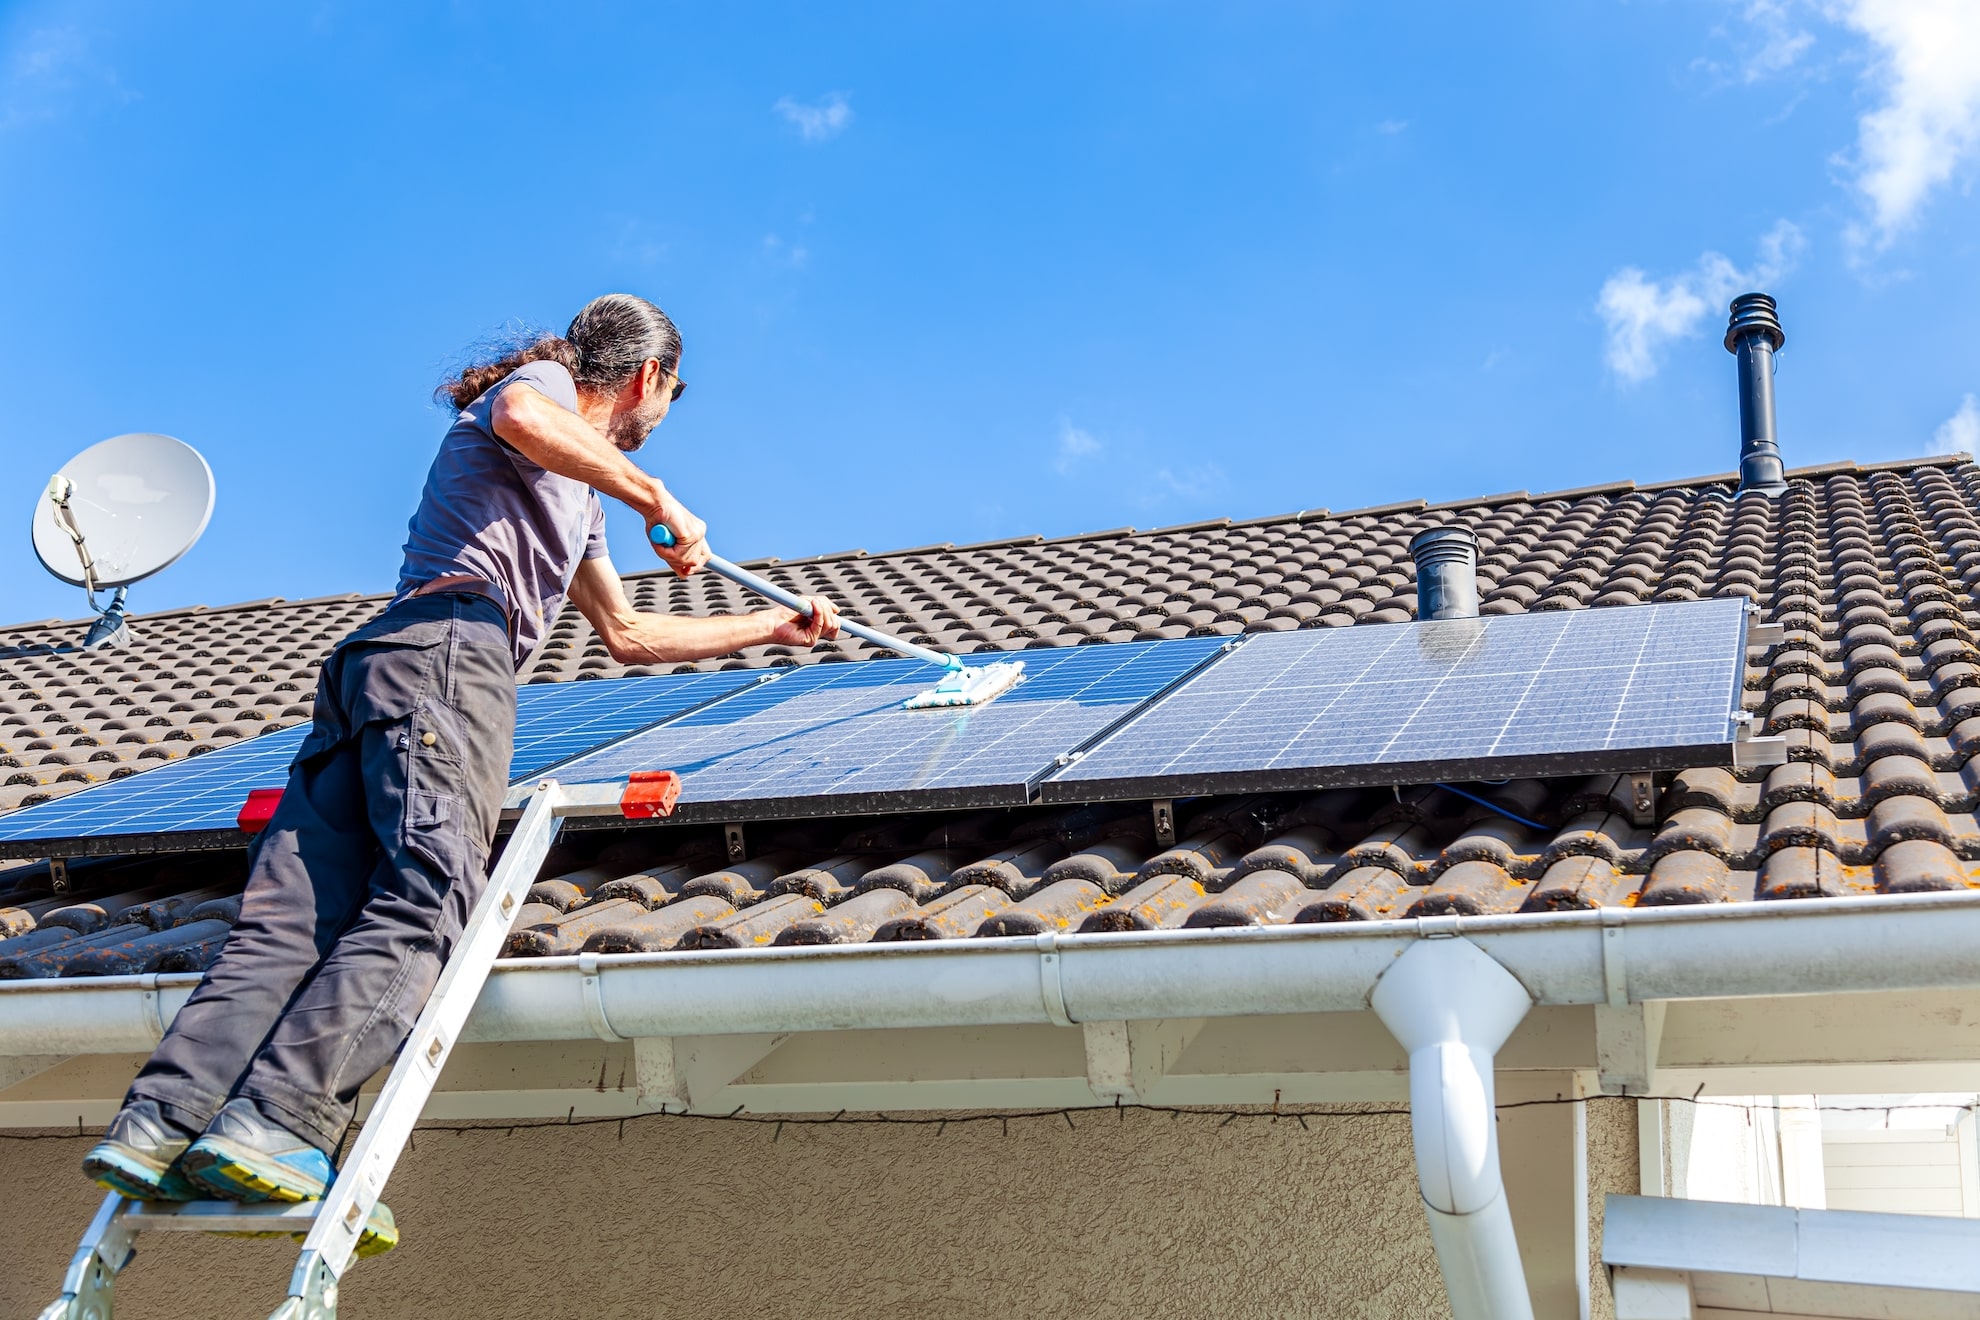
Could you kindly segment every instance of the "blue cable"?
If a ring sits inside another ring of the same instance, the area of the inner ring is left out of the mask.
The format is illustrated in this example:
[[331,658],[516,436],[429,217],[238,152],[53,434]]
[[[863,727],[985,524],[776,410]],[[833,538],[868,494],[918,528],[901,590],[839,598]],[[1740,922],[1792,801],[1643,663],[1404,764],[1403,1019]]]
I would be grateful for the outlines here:
[[1546,827],[1536,822],[1516,814],[1480,796],[1441,782],[1436,787],[1476,803],[1506,818],[1535,830],[1544,831]]

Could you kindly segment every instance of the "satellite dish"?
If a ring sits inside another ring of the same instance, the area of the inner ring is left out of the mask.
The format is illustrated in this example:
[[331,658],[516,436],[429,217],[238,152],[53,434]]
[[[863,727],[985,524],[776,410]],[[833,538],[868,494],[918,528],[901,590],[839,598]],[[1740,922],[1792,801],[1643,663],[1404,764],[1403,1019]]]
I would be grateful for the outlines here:
[[[210,467],[196,450],[175,438],[149,432],[115,436],[83,450],[52,478],[35,510],[32,525],[33,548],[44,567],[59,580],[84,588],[99,617],[84,644],[86,649],[125,641],[124,604],[127,586],[174,564],[201,536],[213,511],[215,487]],[[98,607],[94,594],[98,588],[116,588],[109,607]]]

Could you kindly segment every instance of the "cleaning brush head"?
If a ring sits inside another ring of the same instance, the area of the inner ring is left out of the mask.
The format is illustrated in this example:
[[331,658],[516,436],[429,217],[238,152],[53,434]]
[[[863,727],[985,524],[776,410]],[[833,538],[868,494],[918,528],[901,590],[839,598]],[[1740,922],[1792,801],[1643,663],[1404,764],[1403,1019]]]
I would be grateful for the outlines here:
[[1008,690],[1021,680],[1024,668],[1023,661],[1004,661],[975,666],[964,666],[952,669],[932,688],[904,701],[901,707],[906,710],[977,706],[987,703]]

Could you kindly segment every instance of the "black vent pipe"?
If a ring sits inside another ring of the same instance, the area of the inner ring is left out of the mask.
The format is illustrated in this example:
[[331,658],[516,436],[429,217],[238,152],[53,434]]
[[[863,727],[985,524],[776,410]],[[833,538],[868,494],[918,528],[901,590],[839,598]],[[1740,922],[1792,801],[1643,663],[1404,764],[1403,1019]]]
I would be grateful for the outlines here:
[[1776,313],[1776,303],[1770,296],[1757,292],[1741,295],[1731,302],[1729,326],[1724,343],[1738,361],[1741,429],[1740,492],[1782,493],[1786,487],[1776,433],[1773,382],[1773,356],[1784,344],[1785,336]]
[[1409,551],[1416,565],[1416,589],[1419,620],[1475,619],[1480,612],[1476,576],[1478,543],[1474,534],[1463,527],[1433,527],[1418,533],[1409,543]]

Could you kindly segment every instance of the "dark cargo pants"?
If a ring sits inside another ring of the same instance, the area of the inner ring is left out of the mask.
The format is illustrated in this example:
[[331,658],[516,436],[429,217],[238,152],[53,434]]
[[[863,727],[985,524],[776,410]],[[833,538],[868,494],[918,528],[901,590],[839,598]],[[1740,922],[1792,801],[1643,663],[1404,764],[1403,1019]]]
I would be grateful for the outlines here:
[[514,667],[504,620],[492,602],[470,594],[434,594],[401,602],[342,642],[322,667],[312,730],[298,751],[276,813],[258,842],[238,922],[223,951],[130,1088],[130,1099],[154,1099],[178,1123],[197,1131],[234,1095],[251,1098],[273,1118],[332,1153],[351,1119],[359,1086],[390,1060],[408,1034],[479,894],[507,777],[515,719]]

